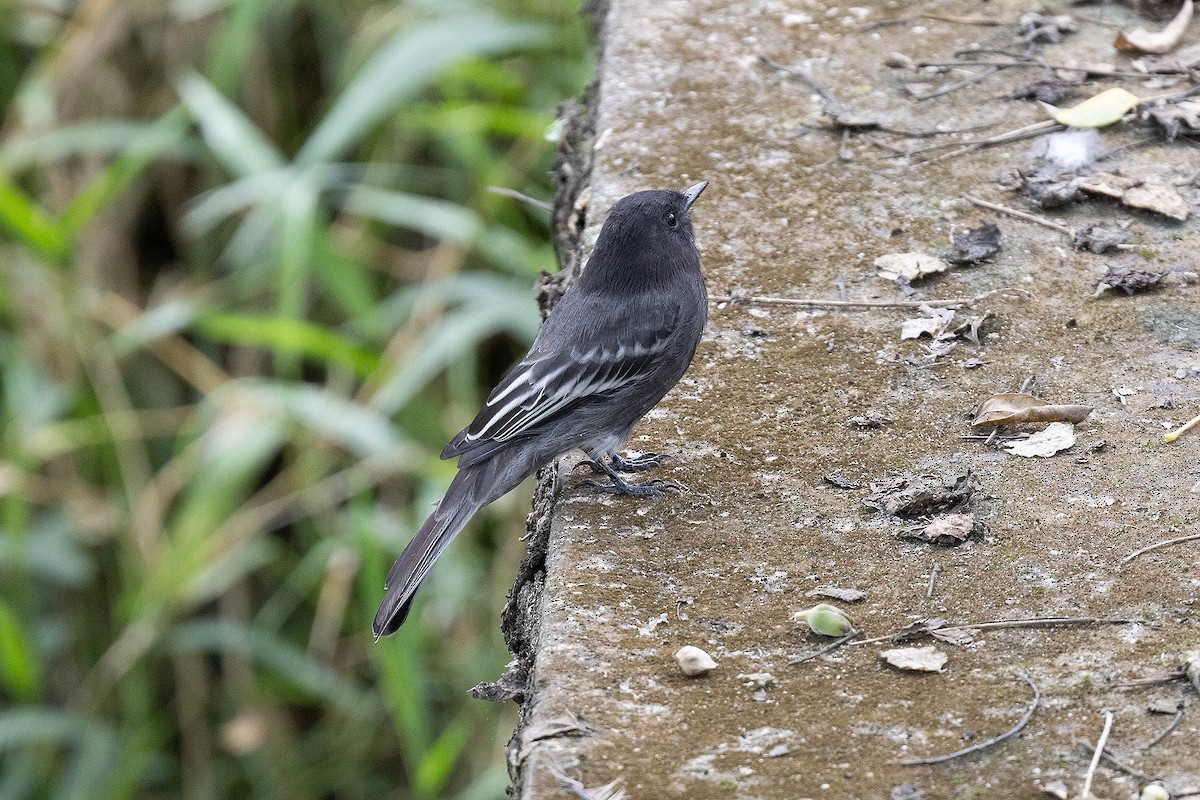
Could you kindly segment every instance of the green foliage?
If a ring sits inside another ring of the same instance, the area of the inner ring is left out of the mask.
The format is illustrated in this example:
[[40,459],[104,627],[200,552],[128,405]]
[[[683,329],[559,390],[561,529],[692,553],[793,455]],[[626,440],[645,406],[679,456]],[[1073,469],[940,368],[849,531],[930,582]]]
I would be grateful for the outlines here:
[[549,198],[553,146],[546,139],[556,103],[579,92],[591,69],[576,12],[550,0],[391,4],[372,0],[188,0],[148,5],[119,0],[101,16],[68,1],[59,18],[36,6],[0,12],[0,99],[7,123],[0,154],[0,798],[182,798],[496,798],[504,795],[504,747],[515,721],[511,710],[469,701],[464,689],[499,674],[508,658],[496,624],[520,549],[521,503],[501,501],[461,538],[431,578],[411,623],[390,639],[374,644],[368,631],[387,568],[449,480],[454,466],[436,459],[440,446],[473,415],[482,394],[537,330],[531,279],[552,266],[547,214],[486,192],[492,183]]

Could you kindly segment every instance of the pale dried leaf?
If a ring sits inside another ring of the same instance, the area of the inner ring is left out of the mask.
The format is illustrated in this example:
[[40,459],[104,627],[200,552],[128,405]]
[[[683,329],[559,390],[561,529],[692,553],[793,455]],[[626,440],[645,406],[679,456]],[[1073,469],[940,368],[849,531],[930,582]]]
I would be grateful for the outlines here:
[[1121,198],[1122,203],[1126,206],[1154,212],[1179,221],[1186,220],[1190,212],[1187,204],[1174,187],[1163,183],[1147,181],[1140,185],[1132,187],[1125,192]]
[[910,281],[914,281],[929,275],[944,272],[948,269],[947,263],[931,255],[920,253],[899,253],[885,255],[875,259],[874,264],[880,277],[893,281],[902,278]]
[[1171,51],[1178,44],[1191,20],[1194,8],[1192,0],[1184,0],[1182,7],[1174,19],[1160,31],[1152,32],[1139,28],[1130,32],[1120,31],[1112,44],[1121,51],[1157,54],[1164,54]]
[[1069,448],[1075,444],[1076,438],[1073,424],[1062,422],[1053,422],[1045,429],[1025,439],[1012,442],[1005,445],[1005,449],[1008,453],[1023,457],[1038,457],[1047,458]]
[[1052,404],[1026,393],[1005,393],[991,396],[981,403],[977,415],[971,424],[975,427],[989,427],[1027,423],[1058,422],[1080,423],[1093,411],[1091,406]]
[[888,664],[903,670],[912,671],[941,672],[948,660],[947,656],[932,647],[907,647],[905,648],[896,648],[884,651],[880,655]]
[[1100,172],[1078,178],[1074,183],[1075,188],[1093,194],[1099,194],[1117,199],[1121,199],[1127,190],[1137,184],[1137,180],[1129,177],[1107,172]]
[[1140,103],[1139,97],[1118,86],[1104,91],[1068,109],[1056,109],[1052,115],[1054,120],[1060,124],[1071,127],[1088,128],[1104,127],[1116,123]]
[[931,522],[914,535],[915,537],[927,542],[950,546],[956,545],[966,540],[975,529],[975,517],[970,514],[945,514],[934,518]]
[[1158,125],[1162,130],[1168,141],[1172,141],[1182,133],[1192,134],[1200,132],[1200,102],[1193,100],[1184,100],[1173,104],[1146,109],[1143,116]]
[[954,645],[963,646],[971,644],[975,641],[975,637],[978,633],[977,629],[966,627],[955,627],[953,628],[935,629],[930,631],[931,636],[936,639]]

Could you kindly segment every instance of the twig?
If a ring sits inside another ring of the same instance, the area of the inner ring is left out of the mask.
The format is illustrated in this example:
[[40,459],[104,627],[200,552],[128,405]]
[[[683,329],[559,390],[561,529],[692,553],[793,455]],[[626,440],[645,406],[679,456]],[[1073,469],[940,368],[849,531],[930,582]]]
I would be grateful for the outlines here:
[[852,639],[860,634],[860,631],[853,630],[846,635],[828,645],[821,649],[807,655],[789,660],[787,665],[797,665],[806,662],[833,651],[847,643]]
[[1156,543],[1140,549],[1125,557],[1120,563],[1121,567],[1144,554],[1166,546],[1200,539],[1200,534],[1192,534]]
[[1174,441],[1184,433],[1200,424],[1200,414],[1193,418],[1178,428],[1164,435],[1165,442],[1170,443]]
[[[981,149],[995,145],[1017,141],[1064,129],[1062,125],[1052,120],[1047,120],[969,144],[956,150],[919,162],[925,164],[956,157]],[[939,145],[924,149],[939,149],[946,145]]]
[[[992,629],[1006,629],[1036,627],[1048,627],[1077,625],[1132,624],[1138,620],[1110,618],[1084,617],[1051,617],[1020,620],[1003,620],[969,624],[964,624],[913,632],[913,635],[928,634],[939,632]],[[884,636],[851,642],[850,647],[892,640],[906,629]]]
[[1148,743],[1140,748],[1141,752],[1146,753],[1159,743],[1177,727],[1183,716],[1184,712],[1184,708],[1180,707],[1176,712],[1173,718],[1166,728]]
[[941,15],[928,13],[923,13],[916,15],[920,18],[967,25],[973,25],[987,27],[1000,27],[1010,23],[992,18],[974,15],[962,16]]
[[1040,700],[1040,690],[1028,676],[1022,673],[1018,675],[1033,691],[1034,695],[1033,700],[1023,716],[1010,730],[994,738],[946,755],[927,758],[902,760],[897,763],[906,766],[927,765],[936,764],[977,752],[1014,737],[1022,731],[1035,711]]
[[1046,218],[987,201],[967,195],[963,195],[963,199],[977,206],[1002,213],[1047,227],[1069,236],[1074,236],[1075,231],[1070,227],[1056,223]]
[[1186,673],[1180,670],[1169,673],[1141,678],[1132,679],[1115,684],[1113,688],[1130,688],[1164,684],[1186,678]]
[[[1106,749],[1101,752],[1101,758],[1109,763],[1121,771],[1144,782],[1149,778],[1145,773],[1141,772],[1117,759],[1115,755],[1110,750]],[[1086,750],[1090,754],[1094,755],[1095,751],[1094,747],[1088,743],[1084,742],[1079,745]]]
[[[1043,63],[1036,61],[1002,61],[976,60],[974,61],[953,61],[949,62],[919,61],[913,63],[917,67],[948,68],[964,66],[994,66],[1002,68],[1010,67],[1048,69],[1058,71],[1092,73],[1091,69],[1087,67],[1071,66],[1056,64]],[[1094,73],[1101,77],[1115,77],[1146,78],[1147,74],[1131,71],[1112,71],[1114,72]],[[1185,70],[1177,70],[1167,73],[1155,73],[1158,74],[1187,74]]]
[[[963,194],[963,199],[974,205],[1028,221],[1054,230],[1074,238],[1076,233],[1075,229],[1065,226],[1043,217]],[[1140,250],[1143,246],[1134,244],[1117,244],[1112,247],[1121,250]]]
[[763,55],[759,55],[760,61],[767,66],[785,73],[800,80],[819,95],[827,104],[842,108],[843,104],[834,97],[828,88],[818,82],[803,67],[783,65]]
[[934,91],[914,96],[917,101],[923,101],[946,95],[965,87],[984,80],[1000,71],[1001,67],[996,66],[992,66],[979,73],[974,74],[960,81],[940,88]]
[[507,197],[537,208],[548,211],[552,211],[554,207],[552,203],[531,197],[513,189],[493,185],[487,187],[488,191],[495,194]]
[[927,598],[932,598],[934,593],[937,578],[940,567],[939,563],[935,563],[931,572],[927,589]]
[[933,308],[942,308],[973,305],[997,294],[1014,293],[1029,296],[1029,291],[1013,287],[1005,287],[968,298],[958,298],[942,300],[907,301],[853,301],[811,298],[786,298],[770,296],[752,296],[743,298],[726,295],[711,297],[709,302],[718,303],[772,305],[810,307],[854,308],[919,308],[924,305]]
[[1104,728],[1096,745],[1090,765],[1086,775],[1082,791],[1080,795],[1081,800],[1091,800],[1091,788],[1095,773],[1110,733],[1113,722],[1113,715],[1112,711],[1106,711]]

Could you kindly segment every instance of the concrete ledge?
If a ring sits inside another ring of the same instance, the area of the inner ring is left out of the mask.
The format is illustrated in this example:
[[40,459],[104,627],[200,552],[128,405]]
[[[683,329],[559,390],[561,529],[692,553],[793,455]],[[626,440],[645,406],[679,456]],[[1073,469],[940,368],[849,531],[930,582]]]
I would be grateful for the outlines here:
[[[919,286],[926,299],[971,296],[1014,285],[1030,295],[990,299],[980,347],[963,342],[933,362],[922,341],[899,340],[900,325],[914,310],[800,310],[718,305],[692,372],[636,432],[631,447],[677,454],[662,476],[689,485],[688,494],[656,500],[592,497],[563,464],[542,488],[532,526],[535,543],[505,620],[522,671],[533,670],[511,760],[522,798],[564,797],[550,764],[592,787],[620,779],[630,798],[890,798],[907,782],[925,798],[1037,797],[1042,786],[1061,780],[1077,797],[1088,758],[1078,743],[1097,739],[1106,709],[1116,712],[1111,748],[1144,774],[1163,777],[1174,791],[1200,784],[1195,697],[1181,681],[1133,691],[1114,687],[1117,680],[1175,669],[1185,651],[1200,649],[1200,579],[1194,542],[1120,565],[1121,558],[1143,545],[1197,530],[1198,438],[1160,445],[1164,425],[1181,423],[1200,406],[1200,379],[1174,376],[1199,367],[1200,288],[1176,284],[1132,297],[1091,295],[1107,264],[1140,259],[1075,253],[1059,232],[978,211],[958,198],[966,192],[1027,209],[996,186],[996,177],[1028,164],[1026,143],[917,168],[891,158],[866,135],[842,136],[817,124],[823,104],[808,87],[759,63],[760,54],[787,64],[810,58],[812,73],[843,102],[880,114],[893,127],[913,131],[994,123],[996,133],[1039,121],[1036,106],[994,99],[1033,74],[1009,72],[930,102],[913,101],[883,60],[893,50],[933,61],[969,44],[1011,47],[1015,30],[932,20],[860,31],[854,14],[817,4],[614,0],[606,17],[583,251],[610,203],[632,190],[710,180],[694,215],[710,293],[830,297],[897,299],[899,292],[873,275],[873,258],[898,251],[945,252],[950,235],[993,218],[1003,230],[1003,248],[991,263],[957,269]],[[1056,616],[1132,619],[1134,624],[982,631],[966,646],[929,641],[950,658],[942,674],[902,673],[880,662],[881,645],[848,646],[800,665],[787,663],[826,644],[791,621],[818,586],[862,589],[866,600],[846,607],[866,637],[882,636],[931,616],[959,623]],[[988,394],[1016,391],[1031,374],[1041,397],[1095,406],[1073,450],[1048,459],[1022,459],[969,440],[965,411]],[[871,485],[902,474],[955,475],[970,470],[980,486],[969,506],[985,530],[954,549],[901,540],[902,525],[862,505]],[[1196,268],[1196,186],[1181,184],[1194,216],[1180,225],[1094,201],[1060,212],[1069,225],[1122,222],[1155,252],[1152,266]],[[1195,170],[1193,151],[1181,145],[1127,151],[1113,164],[1133,174],[1182,179]],[[1043,697],[1022,735],[986,751],[936,765],[909,767],[898,760],[944,754],[993,737],[1018,721],[1032,697],[1019,673],[1035,681]],[[1111,29],[1088,25],[1045,53],[1051,61],[1111,59]],[[1170,719],[1145,713],[1148,702],[1186,698],[1189,707],[1179,727],[1148,754],[1139,751]],[[671,656],[686,643],[707,649],[720,665],[704,679],[683,678]],[[1029,4],[939,5],[942,16],[980,14],[1014,22]],[[1096,774],[1096,796],[1124,799],[1139,781],[1106,765]],[[878,429],[855,429],[848,421],[873,409],[894,420]],[[1104,134],[1114,146],[1139,138],[1138,130],[1116,128]],[[865,18],[902,17],[918,5],[899,3]],[[823,479],[834,471],[863,488],[835,488]],[[561,209],[583,210],[577,183]],[[1116,22],[1133,21],[1132,11],[1108,7]]]

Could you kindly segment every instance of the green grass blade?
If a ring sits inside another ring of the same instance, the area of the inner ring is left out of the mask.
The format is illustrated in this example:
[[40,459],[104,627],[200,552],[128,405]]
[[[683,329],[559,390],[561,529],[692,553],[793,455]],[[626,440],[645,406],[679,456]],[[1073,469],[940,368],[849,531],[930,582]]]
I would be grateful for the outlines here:
[[42,691],[39,662],[37,654],[19,618],[7,604],[0,600],[0,681],[12,696],[24,703],[34,703],[40,698]]
[[184,74],[176,83],[180,98],[199,126],[204,140],[225,168],[236,177],[243,177],[279,169],[285,166],[286,160],[279,151],[241,110],[221,94],[199,74],[193,72]]
[[297,319],[226,313],[206,313],[198,316],[193,325],[194,329],[214,341],[264,347],[274,352],[303,356],[320,362],[343,366],[362,376],[368,375],[378,368],[380,360],[377,354],[317,324]]
[[475,212],[462,206],[442,200],[370,187],[360,186],[347,197],[343,205],[343,210],[389,224],[421,232],[430,236],[467,246],[471,244],[482,229],[481,221]]
[[416,96],[447,68],[467,57],[493,54],[547,44],[551,38],[549,28],[535,24],[511,22],[480,12],[468,16],[441,19],[406,28],[378,51],[367,63],[341,95],[297,155],[295,163],[306,166],[330,162],[340,157],[377,122],[394,111],[399,104]]
[[17,240],[46,260],[59,266],[65,266],[71,250],[71,239],[65,227],[35,201],[9,180],[7,176],[0,174],[0,224]]

